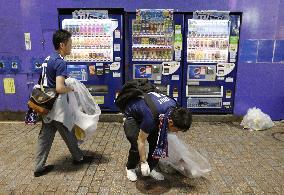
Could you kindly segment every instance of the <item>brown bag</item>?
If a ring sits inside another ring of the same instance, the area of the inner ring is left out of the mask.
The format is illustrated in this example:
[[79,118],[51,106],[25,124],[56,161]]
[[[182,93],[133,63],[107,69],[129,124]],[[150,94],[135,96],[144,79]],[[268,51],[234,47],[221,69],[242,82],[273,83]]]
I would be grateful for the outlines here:
[[32,109],[37,113],[41,115],[45,115],[49,113],[49,112],[52,108],[55,101],[58,96],[58,95],[56,92],[55,88],[44,88],[43,85],[43,81],[46,76],[46,67],[43,67],[42,72],[38,81],[39,87],[34,87],[34,90],[33,88],[32,93],[28,102],[28,107]]
[[41,115],[46,115],[51,110],[56,99],[58,95],[56,92],[57,91],[53,88],[34,88],[32,92],[31,96],[28,102],[28,106],[32,109],[37,113]]

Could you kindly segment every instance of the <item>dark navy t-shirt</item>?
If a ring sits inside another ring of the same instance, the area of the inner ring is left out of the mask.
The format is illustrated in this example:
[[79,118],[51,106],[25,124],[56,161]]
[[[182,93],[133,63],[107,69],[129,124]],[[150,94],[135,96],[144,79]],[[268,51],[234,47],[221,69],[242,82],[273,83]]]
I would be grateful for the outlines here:
[[56,86],[56,77],[58,76],[62,76],[67,77],[67,67],[66,63],[61,55],[56,52],[54,52],[54,53],[47,57],[42,65],[44,69],[45,67],[46,73],[46,77],[44,81],[44,86],[50,88],[55,88]]
[[[150,109],[145,102],[143,98],[136,98],[138,99],[131,100],[127,106],[126,107],[125,112],[124,114],[126,118],[132,117],[139,123],[140,129],[144,131],[145,133],[149,134],[155,129],[157,121],[154,121],[154,118]],[[158,113],[162,114],[166,113],[169,108],[177,106],[175,100],[172,99],[162,94],[161,94],[154,92],[150,92],[149,94],[151,98],[151,99],[154,103]]]

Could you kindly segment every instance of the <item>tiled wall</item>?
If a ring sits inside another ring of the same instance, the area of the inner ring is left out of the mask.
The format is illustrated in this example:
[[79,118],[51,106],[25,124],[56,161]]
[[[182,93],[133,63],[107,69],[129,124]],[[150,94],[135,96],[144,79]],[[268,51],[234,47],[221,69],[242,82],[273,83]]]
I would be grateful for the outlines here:
[[239,58],[241,63],[284,63],[284,40],[267,40],[265,39],[261,40],[251,39],[247,39],[242,42],[242,46],[240,52],[240,58]]

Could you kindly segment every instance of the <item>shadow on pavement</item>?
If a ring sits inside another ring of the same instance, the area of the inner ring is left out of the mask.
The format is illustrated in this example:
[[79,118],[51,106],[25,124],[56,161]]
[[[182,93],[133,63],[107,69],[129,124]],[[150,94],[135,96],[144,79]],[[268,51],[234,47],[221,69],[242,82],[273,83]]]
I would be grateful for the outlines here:
[[92,162],[87,164],[77,165],[73,165],[71,155],[62,156],[54,161],[55,169],[55,171],[60,172],[73,172],[82,169],[84,169],[86,165],[97,164],[95,165],[108,163],[111,159],[107,157],[106,157],[100,153],[95,153],[97,152],[83,150],[84,155],[93,156],[94,158]]
[[136,183],[136,187],[138,191],[144,194],[151,194],[156,195],[165,193],[169,192],[172,188],[178,188],[180,192],[189,192],[189,191],[193,192],[197,192],[198,185],[201,183],[207,183],[207,179],[203,177],[199,178],[188,178],[184,176],[177,172],[172,174],[167,174],[163,173],[165,177],[165,181],[158,181],[150,177],[144,177],[140,174],[138,175],[138,179]]

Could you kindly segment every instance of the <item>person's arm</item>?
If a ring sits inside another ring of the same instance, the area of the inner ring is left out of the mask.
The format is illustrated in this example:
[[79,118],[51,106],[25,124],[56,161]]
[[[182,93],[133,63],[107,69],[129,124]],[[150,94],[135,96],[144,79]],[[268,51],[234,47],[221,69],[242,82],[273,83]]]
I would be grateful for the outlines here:
[[138,137],[138,141],[137,139],[138,145],[138,149],[141,163],[142,162],[146,162],[147,158],[146,156],[145,143],[149,134],[146,133],[142,130],[140,130]]
[[146,133],[142,130],[140,130],[138,137],[137,144],[138,142],[138,148],[141,164],[141,172],[143,176],[148,176],[150,173],[150,168],[146,160],[147,160],[146,155],[145,147],[145,143],[149,134]]
[[70,87],[65,86],[65,77],[63,76],[57,76],[56,79],[56,92],[60,94],[68,93],[69,92],[74,90]]

